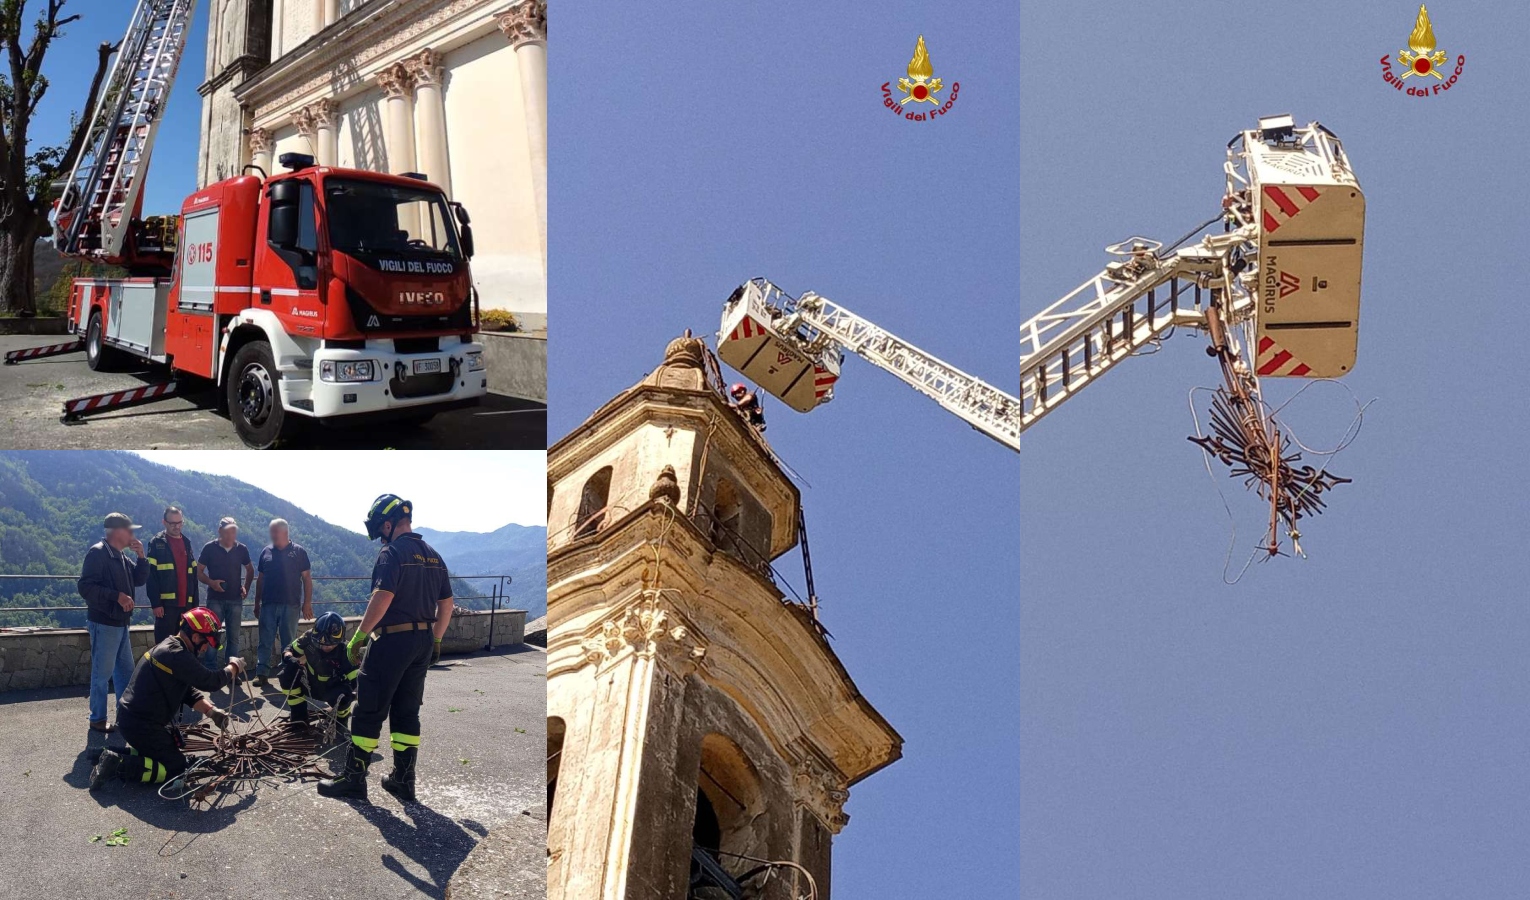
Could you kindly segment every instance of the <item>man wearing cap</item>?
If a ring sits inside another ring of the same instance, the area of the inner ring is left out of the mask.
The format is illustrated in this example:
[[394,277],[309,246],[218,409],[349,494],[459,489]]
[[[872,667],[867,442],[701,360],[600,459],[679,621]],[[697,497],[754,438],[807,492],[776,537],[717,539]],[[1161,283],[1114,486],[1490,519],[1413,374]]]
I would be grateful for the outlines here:
[[[206,605],[215,612],[225,625],[226,634],[221,658],[238,655],[243,605],[256,574],[247,546],[238,541],[238,524],[232,516],[225,516],[219,522],[217,539],[204,545],[197,558],[197,581],[207,586]],[[218,658],[210,660],[217,668]]]
[[[133,592],[146,583],[150,569],[143,546],[134,533],[138,528],[127,515],[114,512],[103,519],[104,537],[87,551],[77,585],[78,592],[87,602],[87,629],[90,638],[91,664],[89,699],[89,728],[108,734],[115,727],[107,722],[106,696],[109,679],[119,702],[131,679],[133,665],[129,626],[134,605]],[[130,548],[137,558],[130,562],[122,551]]]
[[146,591],[154,614],[154,639],[156,644],[177,633],[181,617],[188,609],[199,605],[195,558],[190,540],[183,535],[184,516],[179,507],[169,505],[163,513],[164,530],[149,540],[147,556],[151,569]]

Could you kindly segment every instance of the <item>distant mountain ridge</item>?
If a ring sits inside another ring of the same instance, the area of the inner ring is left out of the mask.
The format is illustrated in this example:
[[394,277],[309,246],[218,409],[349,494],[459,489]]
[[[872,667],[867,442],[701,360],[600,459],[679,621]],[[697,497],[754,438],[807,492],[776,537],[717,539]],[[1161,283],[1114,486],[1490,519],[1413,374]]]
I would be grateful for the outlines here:
[[[232,514],[241,524],[240,538],[255,554],[267,543],[267,525],[274,517],[288,520],[293,540],[308,549],[315,575],[369,576],[380,545],[306,512],[296,504],[233,478],[175,469],[126,452],[35,451],[0,451],[0,574],[77,574],[86,549],[100,538],[102,517],[113,510],[126,513],[142,525],[144,539],[161,530],[161,512],[170,503],[183,508],[187,535],[196,550],[214,537],[218,520]],[[43,581],[0,580],[0,607],[45,607],[83,605],[71,579]],[[469,553],[459,560],[433,541],[454,571],[463,574],[513,574],[518,590],[531,578],[545,601],[545,552],[537,555],[534,571],[510,567],[528,564],[502,554],[480,559]],[[316,582],[317,600],[351,601],[334,608],[351,615],[363,609],[370,585],[364,581]],[[0,613],[0,627],[26,625],[82,626],[83,611]],[[487,603],[474,597],[488,592],[492,585],[456,582],[454,591],[465,608],[487,608]],[[480,535],[453,532],[443,543],[471,547]],[[478,571],[468,571],[493,559],[498,565]],[[492,552],[497,543],[483,544]]]
[[[480,575],[511,574],[512,582],[506,594],[516,608],[526,609],[531,620],[546,612],[546,526],[526,526],[511,523],[489,533],[440,531],[424,527],[414,528],[446,561],[454,575]],[[489,580],[475,580],[472,584],[480,592],[491,590]]]

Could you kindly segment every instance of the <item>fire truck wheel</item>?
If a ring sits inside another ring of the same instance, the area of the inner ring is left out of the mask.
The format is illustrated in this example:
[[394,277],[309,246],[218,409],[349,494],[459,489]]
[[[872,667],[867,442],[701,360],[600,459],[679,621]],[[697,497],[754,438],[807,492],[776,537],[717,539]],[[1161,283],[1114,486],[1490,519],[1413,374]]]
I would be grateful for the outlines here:
[[119,358],[116,351],[104,344],[102,318],[99,311],[94,311],[91,316],[87,329],[85,348],[88,367],[94,371],[110,371]]
[[229,415],[240,438],[249,446],[259,449],[273,448],[292,436],[298,423],[286,414],[281,402],[277,387],[278,373],[269,344],[263,341],[255,341],[241,347],[234,357],[226,387]]

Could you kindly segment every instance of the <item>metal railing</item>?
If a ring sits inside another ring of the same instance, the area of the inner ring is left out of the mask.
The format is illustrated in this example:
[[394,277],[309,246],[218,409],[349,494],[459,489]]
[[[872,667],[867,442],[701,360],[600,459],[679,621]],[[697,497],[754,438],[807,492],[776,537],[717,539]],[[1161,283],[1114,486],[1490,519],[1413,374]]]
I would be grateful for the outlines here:
[[[492,575],[451,575],[452,580],[466,582],[492,580],[492,586],[487,593],[455,597],[456,600],[487,600],[491,603],[486,611],[490,614],[488,646],[492,648],[495,624],[498,612],[512,609],[508,604],[508,590],[514,576],[506,574]],[[9,613],[27,612],[50,613],[87,611],[90,607],[83,605],[57,606],[6,606],[0,599],[0,631],[10,630],[4,624],[4,616]],[[4,593],[4,583],[24,580],[77,582],[79,575],[29,574],[0,574],[0,594]],[[370,584],[370,576],[356,576],[312,575],[313,582],[362,582]],[[347,604],[366,605],[368,597],[358,599],[328,600],[312,600],[312,606],[335,606]],[[135,593],[143,591],[141,587],[135,591],[134,617],[142,610],[146,619],[152,616],[152,605],[146,600],[140,604]],[[69,627],[41,625],[37,626],[18,626],[30,630],[45,630]],[[247,597],[242,605],[241,619],[245,618],[244,611],[253,608],[254,600]]]

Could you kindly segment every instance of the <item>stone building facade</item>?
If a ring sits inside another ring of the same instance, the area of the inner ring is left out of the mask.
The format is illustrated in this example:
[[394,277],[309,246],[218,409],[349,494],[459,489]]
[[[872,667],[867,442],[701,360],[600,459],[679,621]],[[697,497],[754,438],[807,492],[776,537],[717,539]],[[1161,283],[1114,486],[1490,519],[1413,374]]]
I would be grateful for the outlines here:
[[[549,900],[627,900],[729,896],[713,888],[692,895],[690,885],[712,866],[744,885],[746,897],[798,900],[812,877],[820,900],[829,896],[831,842],[848,821],[843,809],[850,786],[900,757],[902,740],[855,687],[808,607],[782,598],[768,563],[797,545],[800,495],[763,441],[724,401],[716,365],[701,341],[687,336],[671,342],[660,368],[607,404],[549,450],[548,637]],[[757,861],[776,861],[771,877],[743,877]]]
[[482,307],[510,309],[534,328],[546,325],[546,0],[211,0],[202,116],[199,187],[237,174],[253,163],[269,173],[283,152],[312,154],[320,164],[400,173],[421,172],[469,209],[478,248],[472,266]]

